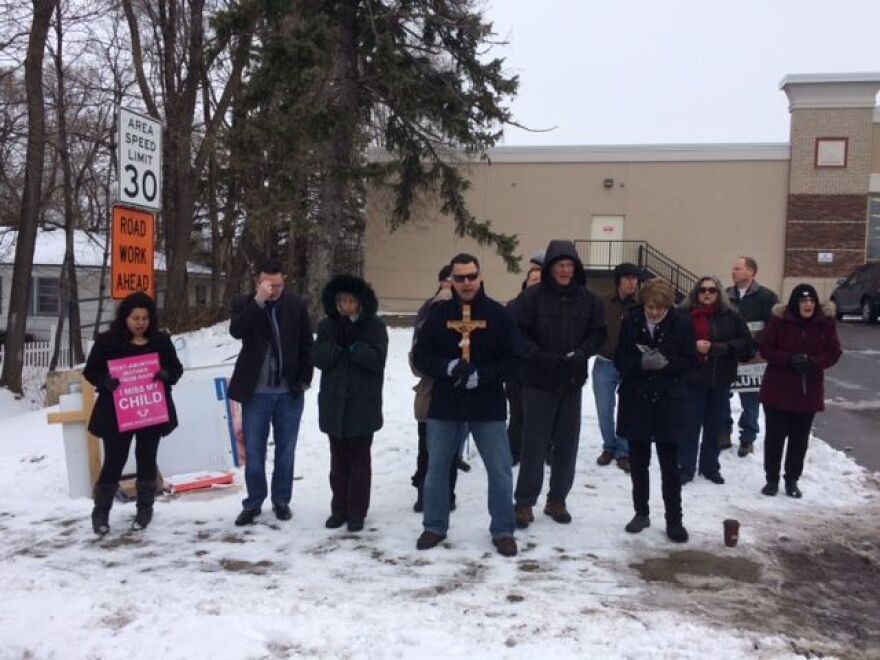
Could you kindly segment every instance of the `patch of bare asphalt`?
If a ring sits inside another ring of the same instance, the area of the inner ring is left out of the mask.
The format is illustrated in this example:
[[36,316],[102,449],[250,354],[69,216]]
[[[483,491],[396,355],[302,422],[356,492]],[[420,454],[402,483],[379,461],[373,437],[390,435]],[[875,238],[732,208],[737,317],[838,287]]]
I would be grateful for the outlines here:
[[693,550],[679,550],[630,565],[641,579],[653,587],[640,597],[637,607],[679,611],[705,619],[713,625],[741,630],[761,636],[774,635],[787,640],[793,652],[810,657],[880,658],[880,517],[876,507],[866,507],[859,516],[826,520],[794,538],[787,536],[774,537],[746,558]]

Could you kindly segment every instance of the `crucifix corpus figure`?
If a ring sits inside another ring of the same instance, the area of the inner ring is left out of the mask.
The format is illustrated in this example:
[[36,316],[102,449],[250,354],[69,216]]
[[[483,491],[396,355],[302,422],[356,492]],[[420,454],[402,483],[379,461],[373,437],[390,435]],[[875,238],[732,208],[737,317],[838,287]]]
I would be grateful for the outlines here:
[[471,304],[462,304],[462,320],[447,320],[447,328],[455,331],[463,335],[460,344],[462,355],[462,361],[470,363],[471,359],[470,354],[470,336],[473,331],[487,328],[487,323],[483,320],[471,320]]

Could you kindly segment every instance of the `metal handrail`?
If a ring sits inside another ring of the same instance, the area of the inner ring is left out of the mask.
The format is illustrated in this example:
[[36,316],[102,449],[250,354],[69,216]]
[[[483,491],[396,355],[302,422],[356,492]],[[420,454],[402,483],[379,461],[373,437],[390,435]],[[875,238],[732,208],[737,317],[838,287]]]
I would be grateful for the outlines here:
[[673,285],[679,298],[686,296],[696,284],[698,276],[644,240],[574,240],[575,247],[585,267],[589,270],[610,270],[620,263],[627,262],[635,263],[650,275],[663,277]]

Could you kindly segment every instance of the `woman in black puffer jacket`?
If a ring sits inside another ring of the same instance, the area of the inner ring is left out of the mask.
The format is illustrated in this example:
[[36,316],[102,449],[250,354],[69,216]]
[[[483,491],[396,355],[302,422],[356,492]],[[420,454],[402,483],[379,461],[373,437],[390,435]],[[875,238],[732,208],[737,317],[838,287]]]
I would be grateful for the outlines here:
[[377,315],[378,301],[371,287],[363,279],[348,275],[335,276],[325,287],[322,298],[326,316],[318,326],[314,363],[322,372],[318,398],[320,430],[329,436],[331,452],[330,482],[332,491],[331,515],[326,522],[327,528],[337,528],[346,523],[350,532],[362,530],[369,505],[371,484],[371,446],[374,432],[383,427],[382,392],[388,343],[388,336],[385,324]]
[[[684,439],[679,448],[679,460],[682,484],[694,479],[699,450],[699,473],[715,484],[723,484],[724,480],[720,472],[718,435],[726,414],[725,404],[729,395],[729,387],[736,377],[738,362],[751,358],[755,349],[747,325],[730,304],[718,278],[714,276],[703,276],[689,294],[684,310],[689,314],[695,335],[698,364],[686,377],[688,409],[688,424]],[[702,445],[699,439],[702,431]]]

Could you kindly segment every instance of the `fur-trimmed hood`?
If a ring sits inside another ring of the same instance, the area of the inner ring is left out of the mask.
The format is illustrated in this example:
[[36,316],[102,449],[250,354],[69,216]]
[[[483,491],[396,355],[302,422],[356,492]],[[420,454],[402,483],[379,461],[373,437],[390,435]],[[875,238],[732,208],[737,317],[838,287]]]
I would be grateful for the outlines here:
[[[796,321],[801,319],[795,319],[788,311],[788,305],[784,303],[775,303],[772,308],[772,312],[773,316],[783,319],[788,318]],[[833,301],[828,301],[818,306],[817,311],[819,311],[821,316],[832,318],[832,319],[836,317],[836,306]]]
[[371,286],[361,278],[351,275],[337,275],[330,280],[324,288],[322,294],[322,302],[325,313],[330,319],[337,319],[340,315],[336,305],[336,295],[340,293],[349,293],[359,300],[361,305],[361,312],[357,322],[364,322],[374,317],[378,310],[378,300]]

